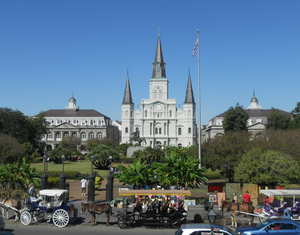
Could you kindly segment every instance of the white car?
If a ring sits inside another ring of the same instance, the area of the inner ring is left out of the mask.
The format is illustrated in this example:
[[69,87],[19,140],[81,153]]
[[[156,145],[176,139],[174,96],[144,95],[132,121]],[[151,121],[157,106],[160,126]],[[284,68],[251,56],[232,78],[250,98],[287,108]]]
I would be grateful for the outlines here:
[[229,230],[225,227],[216,225],[213,225],[201,223],[202,224],[190,224],[182,225],[180,229],[174,234],[177,235],[209,235],[213,234],[218,235],[236,235],[236,233]]

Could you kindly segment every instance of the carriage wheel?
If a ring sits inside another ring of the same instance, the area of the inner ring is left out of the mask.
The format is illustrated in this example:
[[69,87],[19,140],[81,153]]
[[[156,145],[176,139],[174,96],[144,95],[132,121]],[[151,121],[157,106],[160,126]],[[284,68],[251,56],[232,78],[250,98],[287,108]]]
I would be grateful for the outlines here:
[[69,223],[74,223],[78,217],[78,210],[75,208],[72,213],[72,216],[69,217]]
[[53,214],[53,223],[58,227],[64,227],[68,224],[69,220],[69,216],[67,212],[66,211],[62,209],[60,209],[56,210]]
[[26,226],[30,224],[31,220],[31,216],[29,212],[27,211],[23,211],[20,216],[20,220],[22,224]]
[[121,229],[125,229],[129,227],[131,223],[131,222],[128,216],[120,216],[118,219],[118,225]]
[[180,219],[176,216],[172,216],[170,219],[170,223],[172,227],[176,229],[180,227],[181,223]]

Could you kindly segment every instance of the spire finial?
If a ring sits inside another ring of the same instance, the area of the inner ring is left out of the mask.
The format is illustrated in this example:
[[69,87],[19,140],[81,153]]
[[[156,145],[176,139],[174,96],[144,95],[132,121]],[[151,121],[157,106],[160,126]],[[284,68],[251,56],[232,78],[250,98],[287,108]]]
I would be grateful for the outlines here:
[[127,66],[127,77],[129,77],[129,68]]
[[188,72],[190,76],[190,66],[188,66]]
[[161,28],[156,29],[158,30],[158,35],[160,38],[160,32]]
[[72,95],[74,98],[74,91],[72,91]]
[[255,98],[255,90],[253,90],[253,95]]

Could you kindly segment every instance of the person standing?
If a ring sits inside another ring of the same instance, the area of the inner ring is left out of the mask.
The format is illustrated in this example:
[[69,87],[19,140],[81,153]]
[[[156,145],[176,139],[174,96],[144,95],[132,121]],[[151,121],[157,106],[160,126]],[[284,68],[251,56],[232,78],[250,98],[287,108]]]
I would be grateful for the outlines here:
[[82,193],[81,195],[83,196],[87,195],[86,194],[87,181],[84,177],[81,181],[81,185]]
[[243,196],[244,199],[246,204],[250,204],[251,200],[251,195],[250,197],[249,191],[246,191],[246,192]]
[[236,193],[234,193],[233,196],[234,196],[233,201],[234,203],[238,203],[238,199]]
[[284,209],[283,216],[284,219],[291,219],[291,215],[289,209],[288,210],[286,205],[284,205]]
[[270,201],[269,202],[269,198],[270,197],[266,196],[266,205],[269,205]]

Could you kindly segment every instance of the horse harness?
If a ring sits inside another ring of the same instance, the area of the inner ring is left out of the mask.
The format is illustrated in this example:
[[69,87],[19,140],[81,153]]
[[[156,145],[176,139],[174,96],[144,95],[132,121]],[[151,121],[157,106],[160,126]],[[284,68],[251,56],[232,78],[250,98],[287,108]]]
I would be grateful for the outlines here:
[[[92,206],[93,203],[90,203],[88,211],[90,213],[101,214],[105,211],[101,212],[97,211],[94,210],[97,205],[100,205],[100,203],[95,203],[94,204],[93,209]],[[101,203],[101,204],[105,204],[103,203]]]

